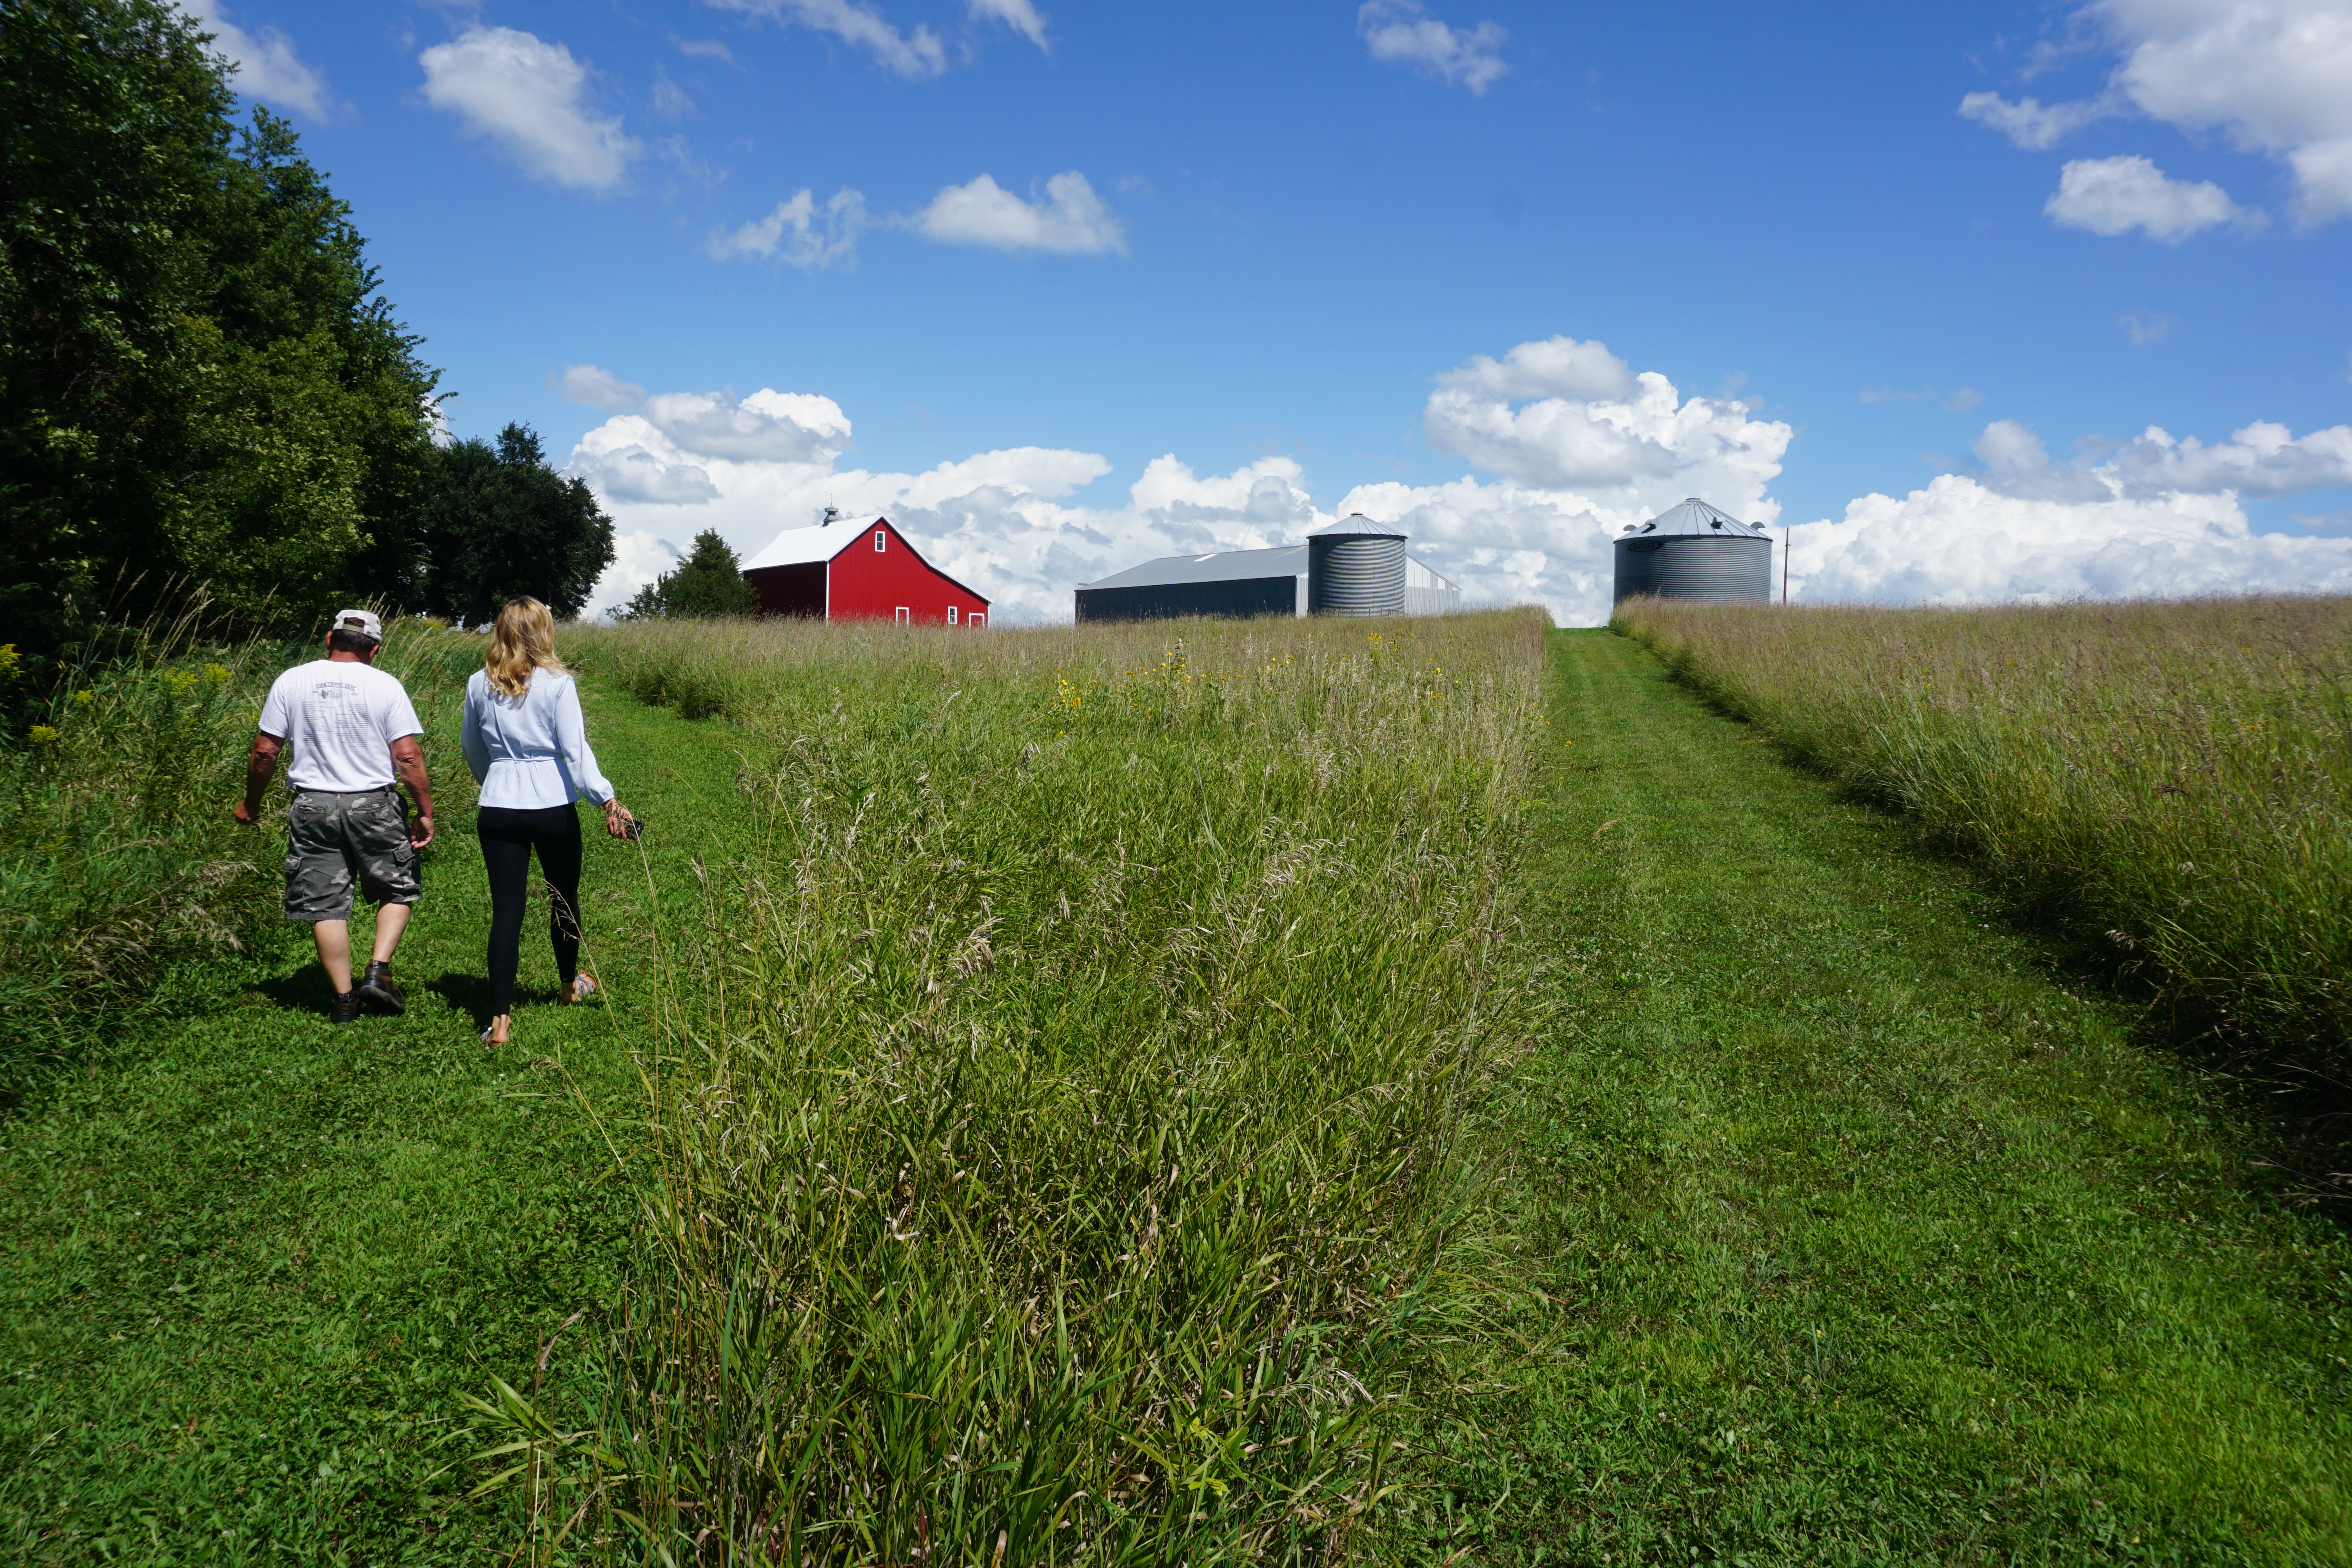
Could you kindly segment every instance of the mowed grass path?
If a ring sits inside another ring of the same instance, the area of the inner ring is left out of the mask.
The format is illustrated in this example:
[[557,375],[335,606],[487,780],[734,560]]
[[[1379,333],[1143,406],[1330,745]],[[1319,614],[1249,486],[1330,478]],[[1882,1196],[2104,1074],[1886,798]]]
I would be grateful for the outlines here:
[[1528,919],[1553,956],[1560,1023],[1518,1072],[1508,1116],[1517,1146],[1522,1302],[1508,1321],[1528,1352],[1504,1373],[1519,1390],[1486,1406],[1486,1453],[1458,1471],[1450,1523],[1485,1558],[1518,1563],[2344,1563],[2352,1560],[2351,1252],[2336,1225],[2278,1202],[2250,1158],[2261,1135],[2189,1061],[2129,1038],[2129,1016],[1999,910],[1965,870],[1919,852],[1911,829],[1787,767],[1748,727],[1713,715],[1632,642],[1602,632],[1557,636],[1555,784]]
[[[559,1008],[538,897],[526,932],[515,1047],[493,1051],[477,1041],[488,909],[467,780],[449,719],[425,740],[439,808],[425,897],[395,965],[411,1010],[333,1030],[323,1018],[325,986],[301,937],[222,978],[220,1005],[184,1023],[135,1028],[0,1121],[0,1558],[16,1562],[491,1562],[519,1538],[508,1498],[468,1503],[463,1494],[483,1479],[455,1395],[502,1377],[528,1385],[542,1337],[575,1310],[608,1300],[625,1265],[635,1200],[583,1102],[601,1109],[624,1151],[642,1100],[626,1044],[649,1004],[647,877],[637,850],[591,832],[583,887],[589,959],[609,985],[611,1007]],[[739,731],[689,721],[590,688],[589,731],[608,774],[651,826],[643,842],[657,887],[693,887],[688,856],[721,841],[736,816]],[[255,852],[273,865],[283,840],[265,831]]]

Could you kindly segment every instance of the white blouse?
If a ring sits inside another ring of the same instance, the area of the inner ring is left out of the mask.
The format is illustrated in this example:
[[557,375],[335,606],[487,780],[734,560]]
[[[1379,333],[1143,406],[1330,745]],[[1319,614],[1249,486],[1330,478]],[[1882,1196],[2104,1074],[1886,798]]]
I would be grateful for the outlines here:
[[507,698],[491,690],[486,671],[477,670],[467,683],[461,743],[468,766],[479,786],[479,806],[531,809],[569,805],[583,796],[603,805],[615,794],[601,772],[587,741],[576,682],[568,673],[536,667],[521,698]]

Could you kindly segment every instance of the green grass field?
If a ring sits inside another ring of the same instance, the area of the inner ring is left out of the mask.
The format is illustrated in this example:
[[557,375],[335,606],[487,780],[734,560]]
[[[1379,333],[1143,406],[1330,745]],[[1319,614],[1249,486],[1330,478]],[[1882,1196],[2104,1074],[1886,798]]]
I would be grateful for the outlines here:
[[[841,638],[757,662],[712,641],[584,643],[599,755],[653,828],[646,860],[597,839],[586,879],[590,944],[611,1008],[527,1007],[503,1057],[472,1039],[487,909],[452,735],[432,737],[446,833],[401,966],[413,1012],[331,1034],[305,955],[285,940],[206,972],[173,1017],[122,1016],[0,1121],[0,1540],[26,1562],[476,1562],[526,1543],[538,1561],[635,1557],[630,1531],[575,1487],[471,1491],[499,1469],[470,1456],[511,1433],[461,1397],[541,1384],[543,1476],[594,1483],[598,1453],[655,1478],[602,1497],[654,1501],[765,1561],[781,1495],[768,1453],[799,1435],[785,1486],[884,1481],[856,1529],[800,1530],[818,1560],[1002,1562],[1330,1555],[1439,1563],[2352,1563],[2344,1453],[2352,1430],[2352,1247],[2261,1163],[2279,1131],[2231,1084],[2157,1038],[1997,883],[1932,851],[1916,825],[1837,793],[1605,632],[1545,638],[1538,713],[1509,719],[1517,634],[1469,622],[1382,666],[1326,627],[1160,628],[1089,649],[1072,633],[988,633],[990,647]],[[1456,1091],[1428,1073],[1499,998],[1496,1029]],[[1132,1150],[1168,1133],[1199,1141],[1205,1187]],[[1290,1068],[1284,1047],[1345,1037],[1353,1022],[1378,1048]],[[646,1393],[694,1388],[719,1415],[653,1419]],[[1120,1511],[1068,1494],[1131,1460]],[[732,1329],[760,1300],[793,1331],[763,1342]],[[1268,1330],[1297,1349],[1307,1375],[1270,1375]],[[656,1387],[646,1372],[666,1355],[698,1372]],[[961,1238],[910,1262],[933,1224]]]
[[[131,1013],[0,1123],[0,1542],[17,1562],[482,1563],[522,1528],[509,1499],[464,1500],[485,1478],[457,1395],[488,1391],[494,1375],[528,1382],[543,1339],[576,1310],[611,1304],[628,1263],[638,1200],[621,1169],[644,1109],[628,1043],[651,1013],[646,878],[637,852],[593,835],[583,884],[588,959],[610,984],[611,1008],[559,1009],[541,922],[528,926],[517,1048],[495,1053],[477,1042],[488,905],[465,774],[446,703],[426,738],[441,821],[418,915],[396,963],[411,1011],[332,1030],[322,1015],[327,989],[298,930],[204,977],[205,1000],[159,1022]],[[658,884],[690,880],[693,848],[727,831],[745,737],[602,694],[589,702],[600,757],[656,827],[642,842]]]

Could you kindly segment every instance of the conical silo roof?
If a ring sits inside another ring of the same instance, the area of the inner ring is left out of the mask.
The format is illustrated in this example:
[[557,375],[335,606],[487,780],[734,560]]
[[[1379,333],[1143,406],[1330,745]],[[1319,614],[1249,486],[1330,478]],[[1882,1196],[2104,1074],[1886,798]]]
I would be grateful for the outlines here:
[[1351,513],[1321,529],[1311,531],[1307,538],[1338,537],[1387,537],[1402,539],[1409,537],[1404,531],[1392,525],[1373,520],[1361,513]]
[[1678,535],[1733,534],[1748,537],[1764,536],[1764,526],[1742,521],[1693,496],[1641,526],[1628,525],[1620,537]]

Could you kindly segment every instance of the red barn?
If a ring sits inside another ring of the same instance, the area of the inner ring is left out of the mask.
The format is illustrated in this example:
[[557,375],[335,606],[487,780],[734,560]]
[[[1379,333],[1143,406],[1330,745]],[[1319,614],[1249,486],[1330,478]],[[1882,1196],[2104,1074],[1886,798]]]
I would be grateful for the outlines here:
[[761,614],[832,619],[870,619],[978,628],[986,626],[990,601],[929,565],[886,517],[861,521],[835,518],[816,526],[783,531],[741,568],[759,596]]

